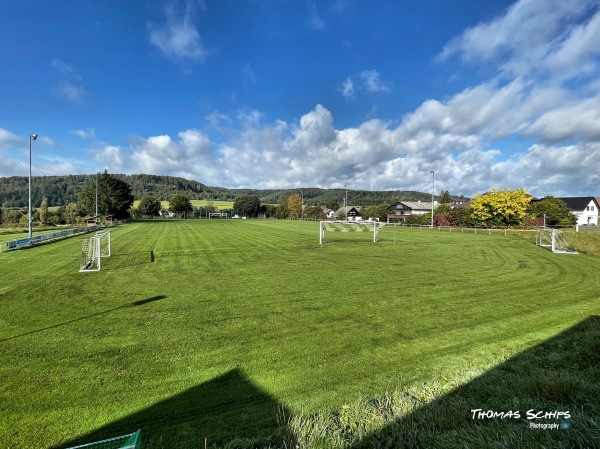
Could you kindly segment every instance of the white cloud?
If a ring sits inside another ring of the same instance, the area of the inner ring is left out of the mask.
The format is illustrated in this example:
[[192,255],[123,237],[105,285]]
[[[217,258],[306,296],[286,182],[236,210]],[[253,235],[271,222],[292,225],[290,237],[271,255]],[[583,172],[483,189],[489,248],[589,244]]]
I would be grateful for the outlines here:
[[309,12],[308,24],[314,29],[321,30],[325,28],[325,23],[318,13],[316,3],[311,0],[308,4]]
[[123,151],[119,146],[109,145],[105,145],[100,149],[96,151],[95,160],[106,167],[110,167],[112,172],[121,172],[127,169],[129,164],[126,161],[126,156]]
[[544,142],[560,142],[575,139],[582,140],[588,142],[600,142],[600,128],[598,125],[600,122],[600,94],[590,98],[572,101],[563,105],[559,105],[555,108],[541,114],[526,130],[526,134],[539,137]]
[[60,73],[64,76],[70,78],[77,79],[77,80],[81,79],[80,75],[74,67],[74,66],[61,60],[57,59],[53,59],[51,62],[52,67],[56,69]]
[[[448,42],[442,51],[437,57],[438,61],[443,61],[457,53],[465,62],[495,64],[502,72],[518,76],[523,76],[548,72],[557,77],[581,75],[580,69],[590,70],[588,64],[597,65],[592,59],[599,53],[598,46],[599,41],[598,28],[599,24],[597,0],[580,0],[573,2],[566,2],[562,0],[520,0],[509,7],[505,14],[487,23],[482,23],[467,29],[464,33]],[[568,70],[568,75],[562,71]]]
[[381,81],[379,72],[375,70],[365,70],[358,75],[361,80],[365,89],[370,93],[388,92],[392,89],[390,87]]
[[196,179],[209,179],[213,177],[218,178],[217,170],[215,166],[216,159],[212,151],[213,143],[200,131],[191,129],[179,133],[177,141],[167,135],[153,136],[146,139],[138,138],[133,142],[130,160],[124,164],[135,168],[135,173],[157,173]]
[[365,70],[354,76],[348,76],[343,83],[338,89],[344,97],[351,99],[355,97],[355,93],[358,91],[366,92],[370,94],[384,93],[388,93],[392,90],[391,85],[382,81],[380,72],[376,70]]
[[351,78],[352,77],[347,77],[343,84],[342,85],[339,89],[343,96],[347,98],[353,98],[354,96],[354,84]]
[[54,86],[53,91],[54,94],[59,97],[67,100],[70,102],[77,104],[82,104],[86,102],[87,93],[85,89],[81,86],[73,84],[67,81],[64,81]]
[[203,44],[199,33],[194,22],[194,17],[196,5],[192,0],[187,0],[183,9],[179,7],[177,3],[171,2],[166,6],[165,13],[167,21],[164,25],[159,25],[148,23],[147,26],[149,33],[150,42],[162,52],[165,56],[176,59],[185,59],[203,62],[210,53]]
[[0,128],[0,151],[1,151],[15,144],[19,139],[19,137],[13,133],[5,129]]
[[71,131],[71,134],[75,135],[83,139],[93,139],[95,138],[95,134],[94,129],[90,128],[87,130],[75,130]]
[[[457,54],[463,61],[492,68],[492,76],[443,98],[428,98],[416,108],[395,121],[369,119],[355,126],[336,129],[333,113],[320,103],[294,120],[266,122],[268,115],[246,106],[234,112],[213,111],[205,117],[211,134],[190,128],[175,134],[134,138],[126,147],[106,143],[96,150],[96,160],[114,172],[169,174],[225,187],[273,188],[312,186],[328,188],[346,184],[352,189],[399,189],[431,191],[431,169],[436,174],[436,189],[469,196],[496,187],[525,188],[535,195],[591,195],[600,180],[600,83],[597,63],[600,56],[600,18],[595,1],[572,2],[529,0],[515,3],[500,17],[469,29],[447,44],[439,56],[440,63]],[[379,71],[372,69],[349,75],[338,89],[344,97],[390,93],[393,87]],[[26,140],[0,128],[0,151],[26,148]],[[0,159],[0,174],[10,169],[21,170],[16,158],[4,157]],[[254,72],[248,63],[241,71],[251,82]],[[93,137],[93,130],[72,132],[82,138]]]
[[250,63],[246,63],[243,68],[242,71],[242,78],[244,83],[248,85],[251,85],[256,83],[258,79],[258,78],[255,72],[253,71]]

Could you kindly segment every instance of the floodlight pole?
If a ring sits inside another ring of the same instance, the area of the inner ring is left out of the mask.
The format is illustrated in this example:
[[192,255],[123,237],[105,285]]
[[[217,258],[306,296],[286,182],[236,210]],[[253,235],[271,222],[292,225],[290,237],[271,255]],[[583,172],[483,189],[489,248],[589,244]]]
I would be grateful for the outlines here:
[[433,229],[434,221],[434,200],[435,186],[435,182],[434,171],[431,171],[432,177],[432,193],[431,212],[431,229]]
[[345,183],[344,188],[345,186],[345,192],[344,207],[345,211],[344,212],[346,217],[346,221],[348,221],[348,209],[347,190],[347,186]]
[[96,189],[95,208],[95,215],[96,225],[98,225],[98,183],[99,175],[100,174],[96,173]]
[[28,236],[31,244],[32,234],[32,199],[31,195],[32,175],[32,140],[36,140],[38,136],[37,134],[30,134],[29,139],[29,191],[28,214]]

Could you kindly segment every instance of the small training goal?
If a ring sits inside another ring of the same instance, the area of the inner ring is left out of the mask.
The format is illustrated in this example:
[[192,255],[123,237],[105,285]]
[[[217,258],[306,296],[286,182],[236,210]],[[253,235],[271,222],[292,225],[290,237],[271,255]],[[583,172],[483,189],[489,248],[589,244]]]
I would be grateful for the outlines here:
[[101,259],[104,257],[110,257],[111,253],[111,240],[110,231],[104,231],[102,232],[97,232],[96,235],[82,240],[82,244],[80,262],[80,272],[100,271],[101,267]]
[[554,253],[574,254],[578,254],[565,232],[561,230],[550,228],[540,228],[536,233],[536,245],[550,249]]
[[373,232],[373,242],[378,242],[378,231],[386,224],[385,222],[371,221],[320,221],[319,232],[319,242],[322,247],[325,239],[325,231],[334,232],[338,231],[341,232]]

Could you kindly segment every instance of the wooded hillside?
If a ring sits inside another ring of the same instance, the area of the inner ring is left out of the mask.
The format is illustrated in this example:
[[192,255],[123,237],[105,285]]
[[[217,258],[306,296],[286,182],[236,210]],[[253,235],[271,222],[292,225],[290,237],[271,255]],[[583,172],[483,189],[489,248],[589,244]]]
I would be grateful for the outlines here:
[[[161,200],[169,201],[174,195],[183,194],[190,199],[232,201],[243,195],[253,195],[258,197],[262,203],[278,204],[282,196],[287,196],[302,192],[305,205],[334,205],[343,206],[346,189],[329,189],[313,188],[291,189],[231,189],[207,186],[199,182],[176,177],[157,175],[132,175],[114,174],[113,176],[124,181],[130,185],[135,199],[139,200],[148,195],[156,196]],[[95,175],[67,175],[65,176],[33,176],[32,181],[32,202],[34,207],[39,207],[43,197],[47,197],[49,206],[60,206],[77,201],[77,195],[84,186],[95,181]],[[383,204],[390,204],[400,200],[414,200],[431,201],[431,194],[413,191],[369,191],[348,189],[348,205],[361,206]],[[28,203],[28,177],[0,177],[0,205],[7,207],[26,207]]]

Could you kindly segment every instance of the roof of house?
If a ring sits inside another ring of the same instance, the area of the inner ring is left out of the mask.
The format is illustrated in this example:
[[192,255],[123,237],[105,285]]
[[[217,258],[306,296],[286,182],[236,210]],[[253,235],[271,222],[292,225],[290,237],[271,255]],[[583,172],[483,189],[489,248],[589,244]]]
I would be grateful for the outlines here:
[[[395,209],[396,204],[401,204],[412,210],[431,210],[431,202],[419,201],[399,201],[390,206],[390,208],[394,208]],[[438,203],[437,201],[434,201],[434,207],[437,207]]]
[[570,209],[574,211],[583,211],[593,200],[598,208],[598,203],[594,197],[588,196],[586,197],[562,197],[556,198],[565,202]]
[[338,209],[335,213],[336,216],[341,213],[346,214],[346,215],[353,209],[355,209],[360,215],[360,207],[349,206],[345,206]]

